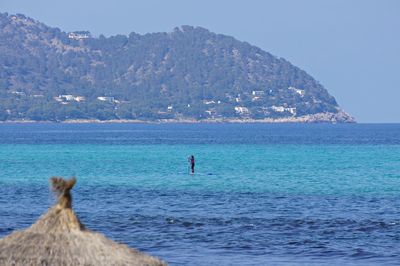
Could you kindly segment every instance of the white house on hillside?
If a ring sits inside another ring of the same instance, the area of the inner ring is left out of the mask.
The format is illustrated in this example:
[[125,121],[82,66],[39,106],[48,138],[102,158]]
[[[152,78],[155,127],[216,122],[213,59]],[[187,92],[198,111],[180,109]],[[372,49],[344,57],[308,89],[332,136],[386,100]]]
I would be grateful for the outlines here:
[[100,101],[102,101],[112,103],[116,102],[115,101],[115,98],[113,97],[105,96],[101,96],[96,98]]
[[233,109],[235,109],[236,113],[241,114],[248,114],[250,113],[247,107],[237,106]]
[[85,101],[85,97],[83,96],[67,95],[59,95],[58,97],[54,97],[55,100],[59,102],[69,102],[73,101],[80,102]]
[[64,101],[73,101],[75,100],[75,96],[73,95],[59,95],[58,98]]
[[258,90],[253,90],[252,93],[253,96],[262,96],[266,93],[264,91]]
[[91,33],[83,32],[71,32],[68,34],[68,38],[70,39],[79,40],[86,39],[91,37],[90,34]]
[[288,87],[288,89],[293,91],[298,94],[302,97],[305,95],[305,91],[300,89],[298,89],[294,87],[290,86],[292,87]]
[[270,107],[273,111],[278,112],[282,112],[280,113],[287,112],[288,112],[294,115],[296,114],[296,109],[295,107],[291,107],[277,106],[272,106]]

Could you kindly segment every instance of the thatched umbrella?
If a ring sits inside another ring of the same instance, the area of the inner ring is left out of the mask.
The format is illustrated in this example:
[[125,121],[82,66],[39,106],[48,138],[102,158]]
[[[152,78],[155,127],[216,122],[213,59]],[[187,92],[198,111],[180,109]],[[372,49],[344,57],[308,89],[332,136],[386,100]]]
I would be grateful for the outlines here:
[[166,265],[166,263],[148,255],[139,252],[124,245],[115,243],[101,234],[87,230],[77,217],[71,207],[72,201],[70,191],[76,182],[75,178],[66,181],[62,178],[52,177],[51,181],[53,189],[59,196],[58,203],[50,209],[34,224],[26,230],[22,231],[17,231],[0,240],[0,265],[91,265],[95,266],[110,265],[145,265],[149,266],[162,265]]

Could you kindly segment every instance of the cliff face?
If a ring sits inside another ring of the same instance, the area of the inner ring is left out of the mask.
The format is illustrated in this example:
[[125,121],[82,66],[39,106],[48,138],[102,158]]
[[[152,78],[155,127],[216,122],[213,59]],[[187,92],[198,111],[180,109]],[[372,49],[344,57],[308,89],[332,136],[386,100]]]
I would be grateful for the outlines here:
[[169,33],[135,34],[93,38],[89,32],[66,33],[56,28],[52,28],[22,15],[0,14],[0,120],[16,120],[20,119],[43,120],[90,119],[140,119],[144,120],[171,119],[219,119],[223,118],[240,119],[296,119],[307,116],[317,117],[323,114],[332,114],[338,122],[354,121],[350,116],[341,111],[334,98],[316,81],[308,74],[281,58],[276,57],[256,47],[228,36],[212,33],[205,29],[197,27],[183,26]]

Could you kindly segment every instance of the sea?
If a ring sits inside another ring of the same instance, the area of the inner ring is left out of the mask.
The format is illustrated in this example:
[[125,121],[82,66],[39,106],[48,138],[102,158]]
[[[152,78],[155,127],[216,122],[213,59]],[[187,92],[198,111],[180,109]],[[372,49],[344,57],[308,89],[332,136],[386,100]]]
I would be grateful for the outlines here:
[[[88,228],[101,233],[112,239],[162,259],[172,265],[400,265],[400,124],[112,124],[60,124],[54,123],[22,124],[2,123],[0,127],[0,238],[18,230],[23,230],[35,222],[56,200],[49,187],[49,178],[53,176],[77,177],[77,183],[73,190],[73,207],[81,221]],[[196,158],[195,174],[189,174],[188,158],[191,154]]]

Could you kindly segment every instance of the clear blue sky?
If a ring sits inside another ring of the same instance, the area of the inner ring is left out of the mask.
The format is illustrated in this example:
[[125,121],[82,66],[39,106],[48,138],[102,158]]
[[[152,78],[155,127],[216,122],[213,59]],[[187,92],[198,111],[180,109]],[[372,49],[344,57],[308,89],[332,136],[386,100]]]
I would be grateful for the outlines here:
[[127,0],[102,1],[89,0],[0,0],[0,12],[21,13],[45,23],[50,26],[60,28],[65,31],[88,30],[96,35],[103,34],[107,36],[118,34],[127,34],[133,31],[139,33],[170,31],[176,26],[185,25],[202,26],[214,32],[233,36],[238,39],[257,46],[279,57],[283,57],[309,73],[322,84],[337,100],[341,107],[355,117],[360,122],[400,122],[400,0],[228,0],[147,0],[143,1]]

